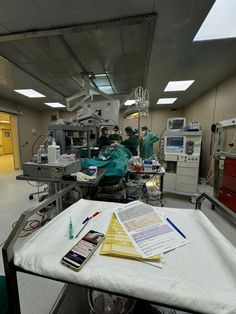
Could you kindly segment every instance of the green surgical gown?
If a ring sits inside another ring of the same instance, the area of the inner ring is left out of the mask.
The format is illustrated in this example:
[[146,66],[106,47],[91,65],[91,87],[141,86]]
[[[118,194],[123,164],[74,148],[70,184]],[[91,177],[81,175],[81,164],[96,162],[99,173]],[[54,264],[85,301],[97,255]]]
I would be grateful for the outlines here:
[[152,132],[148,132],[147,134],[143,136],[142,153],[142,158],[145,159],[151,158],[153,154],[153,143],[157,142],[159,139],[159,137],[153,133]]

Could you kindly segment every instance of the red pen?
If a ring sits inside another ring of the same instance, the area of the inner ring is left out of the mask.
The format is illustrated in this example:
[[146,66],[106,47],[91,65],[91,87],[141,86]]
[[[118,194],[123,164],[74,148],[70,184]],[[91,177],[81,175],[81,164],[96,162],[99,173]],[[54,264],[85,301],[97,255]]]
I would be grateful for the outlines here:
[[96,216],[102,212],[100,211],[98,211],[94,213],[91,217],[92,218]]

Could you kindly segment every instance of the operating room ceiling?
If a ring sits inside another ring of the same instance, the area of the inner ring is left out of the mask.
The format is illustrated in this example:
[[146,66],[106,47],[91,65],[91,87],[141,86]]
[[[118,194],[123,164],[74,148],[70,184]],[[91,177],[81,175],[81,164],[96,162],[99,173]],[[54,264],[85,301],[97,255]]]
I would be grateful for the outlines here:
[[[89,72],[96,74],[108,74],[91,79],[91,84],[100,88],[109,87],[114,96],[129,94],[132,89],[139,85],[143,85],[148,88],[152,107],[157,107],[156,103],[159,97],[178,97],[176,104],[167,107],[180,107],[190,103],[218,83],[225,79],[236,71],[236,39],[193,43],[193,39],[215,0],[70,0],[25,0],[20,2],[16,0],[9,0],[0,2],[0,61],[0,96],[32,107],[39,110],[49,109],[43,102],[57,101],[65,104],[65,98],[79,92],[82,87],[82,73]],[[195,82],[186,92],[170,93],[164,93],[165,85],[171,80],[187,80],[194,78]],[[14,89],[32,88],[47,96],[45,98],[33,99],[17,94]]]

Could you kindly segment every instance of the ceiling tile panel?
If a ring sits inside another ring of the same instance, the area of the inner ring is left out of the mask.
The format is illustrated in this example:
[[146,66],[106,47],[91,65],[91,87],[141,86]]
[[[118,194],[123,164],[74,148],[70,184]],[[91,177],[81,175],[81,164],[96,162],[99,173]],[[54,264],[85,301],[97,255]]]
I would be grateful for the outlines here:
[[12,1],[1,1],[0,10],[0,18],[1,22],[5,20],[12,19],[25,19],[40,18],[44,17],[41,11],[38,7],[33,0],[28,0],[18,1],[14,0]]
[[32,30],[37,30],[46,29],[51,27],[51,25],[46,18],[42,17],[38,18],[33,18],[33,17],[29,15],[27,18],[23,18],[19,19],[20,18],[14,18],[11,16],[6,19],[6,18],[1,21],[5,28],[7,28],[10,32],[14,33],[16,32],[20,32]]
[[56,26],[75,25],[92,22],[96,22],[106,20],[117,18],[121,18],[121,14],[115,8],[111,7],[112,8],[107,8],[106,12],[102,9],[78,11],[79,12],[72,11],[68,14],[60,14],[48,13],[47,15],[48,19],[52,25]]
[[125,9],[129,10],[133,9],[137,7],[145,10],[149,10],[149,13],[153,8],[153,0],[127,0],[118,0],[120,1],[114,0],[94,0],[96,8],[105,10],[112,7],[118,10]]
[[9,30],[1,24],[0,25],[0,35],[1,35],[9,33]]
[[65,0],[34,0],[37,5],[47,17],[48,14],[52,15],[56,15],[71,14],[72,12],[77,13],[81,11],[88,10],[94,10],[95,8],[93,0],[69,0],[71,1]]

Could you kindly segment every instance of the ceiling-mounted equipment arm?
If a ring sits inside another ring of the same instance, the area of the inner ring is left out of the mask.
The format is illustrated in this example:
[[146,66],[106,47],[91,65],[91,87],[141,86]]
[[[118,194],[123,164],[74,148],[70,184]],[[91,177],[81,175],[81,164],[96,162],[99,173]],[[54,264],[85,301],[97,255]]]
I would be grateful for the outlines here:
[[[84,74],[83,79],[84,86],[82,91],[66,99],[67,105],[67,110],[71,112],[76,110],[83,105],[84,102],[91,97],[93,97],[93,95],[92,91],[97,93],[102,96],[110,100],[114,100],[114,98],[112,96],[108,95],[97,88],[93,87],[90,83],[90,79],[89,74]],[[78,99],[78,101],[74,103],[72,103],[77,99]]]

